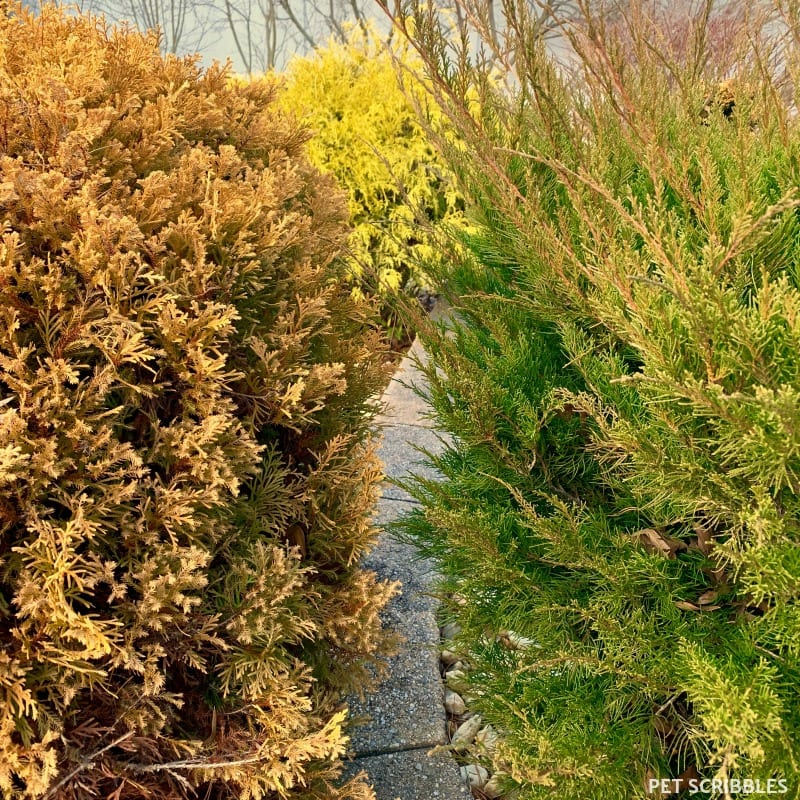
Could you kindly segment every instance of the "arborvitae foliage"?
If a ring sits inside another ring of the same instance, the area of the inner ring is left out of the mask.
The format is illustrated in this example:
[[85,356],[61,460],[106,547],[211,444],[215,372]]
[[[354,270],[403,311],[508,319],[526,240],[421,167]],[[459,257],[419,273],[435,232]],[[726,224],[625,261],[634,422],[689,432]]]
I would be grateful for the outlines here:
[[[583,20],[562,27],[575,53],[572,72],[556,66],[521,4],[507,3],[508,38],[492,64],[470,62],[470,49],[450,56],[434,13],[411,7],[396,22],[411,20],[440,102],[468,145],[449,154],[484,229],[468,241],[473,255],[438,276],[456,308],[450,332],[428,329],[430,395],[439,423],[455,441],[435,463],[446,476],[441,484],[421,480],[408,486],[425,504],[402,524],[407,534],[443,564],[447,589],[464,596],[451,612],[464,625],[460,644],[475,666],[470,679],[474,710],[505,734],[496,760],[519,787],[519,797],[609,800],[644,797],[650,778],[761,779],[786,779],[789,797],[800,797],[800,285],[800,124],[797,117],[796,44],[800,39],[800,6],[782,2],[778,22],[748,19],[725,62],[715,61],[710,3],[689,21],[683,35],[664,35],[643,3],[633,3],[602,17],[583,7]],[[504,64],[508,81],[502,91],[488,73]],[[730,797],[709,785],[698,797]]]
[[[357,27],[346,44],[333,43],[308,58],[294,60],[288,68],[280,98],[281,105],[301,117],[315,132],[308,148],[309,158],[321,169],[334,175],[348,195],[352,232],[348,240],[348,263],[355,297],[378,295],[383,302],[382,314],[393,338],[404,338],[402,319],[395,306],[398,291],[413,297],[421,291],[431,289],[427,268],[435,269],[443,254],[435,244],[435,229],[463,225],[463,202],[453,175],[426,136],[415,112],[415,103],[426,95],[409,67],[421,65],[412,50],[396,41],[391,50],[373,34],[368,35]],[[429,104],[440,124],[443,118],[434,104]],[[396,74],[395,66],[406,68]]]
[[221,67],[201,71],[194,60],[160,57],[156,39],[47,7],[37,17],[15,4],[0,19],[0,641],[0,793],[5,798],[370,797],[372,791],[355,781],[340,791],[331,786],[345,742],[337,691],[357,688],[383,637],[376,615],[392,589],[356,567],[373,534],[368,520],[381,471],[368,433],[375,392],[384,380],[383,346],[365,305],[351,301],[337,256],[346,237],[344,195],[303,156],[308,133],[274,109],[275,86],[267,80],[233,88]]

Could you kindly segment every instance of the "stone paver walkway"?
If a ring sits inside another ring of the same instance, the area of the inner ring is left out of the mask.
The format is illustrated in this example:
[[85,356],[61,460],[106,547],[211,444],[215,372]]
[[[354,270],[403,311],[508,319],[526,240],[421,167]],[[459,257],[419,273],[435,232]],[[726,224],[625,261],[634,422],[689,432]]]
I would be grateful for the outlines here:
[[[458,766],[447,752],[430,750],[447,742],[443,689],[439,671],[439,632],[435,618],[438,602],[429,594],[436,576],[431,563],[421,560],[412,546],[401,543],[383,531],[374,550],[364,559],[364,566],[386,579],[402,581],[402,593],[391,601],[383,613],[384,625],[406,637],[397,655],[390,659],[387,677],[370,696],[350,699],[351,716],[367,720],[350,734],[353,759],[347,765],[348,776],[365,769],[374,788],[378,800],[465,800],[471,796],[461,777]],[[414,356],[425,357],[417,341],[399,366],[382,399],[388,404],[386,414],[377,421],[385,433],[380,453],[387,478],[398,478],[411,472],[422,474],[428,471],[419,462],[422,457],[414,444],[435,453],[442,444],[423,414],[427,405],[406,384],[422,384],[423,378],[414,365]],[[378,505],[376,523],[379,527],[407,512],[417,503],[407,493],[386,482]]]

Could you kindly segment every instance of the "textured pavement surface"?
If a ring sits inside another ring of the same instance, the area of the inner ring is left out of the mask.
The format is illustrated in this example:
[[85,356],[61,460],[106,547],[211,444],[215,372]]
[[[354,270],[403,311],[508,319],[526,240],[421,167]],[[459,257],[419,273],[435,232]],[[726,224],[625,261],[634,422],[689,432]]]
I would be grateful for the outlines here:
[[[401,595],[394,597],[382,614],[385,625],[406,637],[396,656],[390,659],[386,679],[365,699],[350,698],[351,717],[366,721],[350,732],[352,759],[346,766],[347,777],[365,770],[379,800],[465,800],[471,796],[462,779],[457,764],[448,753],[433,749],[446,743],[446,721],[439,667],[439,632],[435,617],[438,601],[430,595],[436,575],[432,565],[419,557],[414,547],[401,543],[383,531],[374,550],[364,559],[364,567],[375,571],[382,578],[402,581]],[[414,365],[414,356],[425,357],[417,341],[399,366],[383,397],[388,411],[377,422],[383,429],[383,441],[380,452],[387,478],[399,478],[412,472],[435,478],[433,471],[420,465],[421,456],[415,445],[436,453],[443,445],[425,415],[426,404],[407,384],[422,384],[423,378]],[[414,508],[417,503],[405,492],[385,481],[374,521],[379,527]]]

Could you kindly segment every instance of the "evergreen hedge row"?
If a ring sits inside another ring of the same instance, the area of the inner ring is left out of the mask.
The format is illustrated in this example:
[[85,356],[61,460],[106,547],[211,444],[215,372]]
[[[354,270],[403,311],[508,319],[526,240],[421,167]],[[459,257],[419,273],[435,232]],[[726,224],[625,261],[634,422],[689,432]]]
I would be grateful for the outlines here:
[[202,71],[193,59],[161,58],[155,37],[107,27],[102,21],[44,6],[39,16],[10,3],[0,16],[0,695],[0,794],[6,798],[370,798],[373,792],[357,779],[336,790],[337,760],[346,747],[340,693],[360,687],[384,638],[376,615],[394,589],[356,566],[373,535],[369,519],[381,471],[369,433],[375,391],[385,382],[385,345],[375,326],[374,308],[351,300],[340,255],[347,235],[345,197],[303,155],[308,132],[275,108],[276,85],[267,79],[237,88],[219,66]]
[[697,797],[736,797],[736,780],[759,781],[779,796],[800,797],[800,146],[796,44],[800,39],[800,9],[795,2],[776,4],[777,18],[747,20],[720,61],[712,38],[714,10],[709,2],[676,34],[659,25],[654,4],[631,1],[606,14],[582,2],[580,19],[558,21],[575,56],[571,70],[555,63],[526,4],[504,3],[509,25],[494,60],[480,61],[447,38],[436,15],[422,3],[410,3],[395,20],[420,50],[440,104],[467,146],[456,150],[442,143],[482,231],[466,240],[470,253],[436,275],[454,308],[449,328],[427,325],[429,396],[439,425],[453,436],[453,444],[431,462],[445,475],[441,482],[419,479],[404,484],[423,504],[399,528],[443,566],[445,592],[458,595],[449,612],[463,626],[458,645],[474,667],[468,675],[471,708],[504,734],[494,760],[520,798],[612,799],[654,797],[690,788]]

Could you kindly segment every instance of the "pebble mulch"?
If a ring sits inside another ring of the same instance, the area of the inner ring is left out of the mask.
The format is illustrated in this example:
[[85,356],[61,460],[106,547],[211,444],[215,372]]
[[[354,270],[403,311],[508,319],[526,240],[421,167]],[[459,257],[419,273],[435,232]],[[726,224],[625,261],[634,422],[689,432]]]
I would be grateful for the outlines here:
[[[441,627],[440,673],[444,683],[444,702],[447,715],[447,731],[450,748],[460,764],[461,775],[476,800],[514,800],[515,790],[508,788],[509,778],[497,753],[497,745],[502,735],[490,725],[484,723],[480,715],[470,710],[470,697],[466,677],[472,666],[467,655],[458,652],[454,640],[461,631],[457,623],[450,622]],[[501,631],[496,639],[511,650],[529,646],[529,641],[511,631]]]

